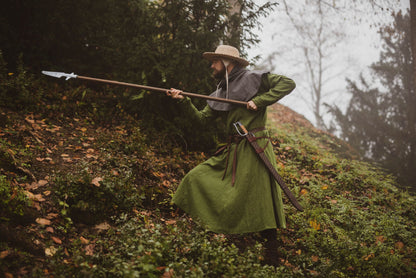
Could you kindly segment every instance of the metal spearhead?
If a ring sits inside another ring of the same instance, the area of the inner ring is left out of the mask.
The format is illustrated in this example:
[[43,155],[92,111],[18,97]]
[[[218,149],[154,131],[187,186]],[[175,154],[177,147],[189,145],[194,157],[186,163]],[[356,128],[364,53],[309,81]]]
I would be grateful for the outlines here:
[[65,80],[67,80],[71,78],[78,78],[76,77],[78,76],[73,73],[70,74],[62,72],[43,71],[42,72],[43,74],[58,78],[65,77]]

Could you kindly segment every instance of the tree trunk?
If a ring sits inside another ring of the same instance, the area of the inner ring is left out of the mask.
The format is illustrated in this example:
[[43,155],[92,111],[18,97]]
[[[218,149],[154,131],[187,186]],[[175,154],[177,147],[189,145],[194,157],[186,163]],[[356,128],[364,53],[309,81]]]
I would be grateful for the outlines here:
[[410,0],[410,16],[411,36],[411,44],[413,60],[413,71],[414,87],[416,83],[416,78],[416,0]]
[[229,6],[229,16],[228,37],[229,41],[228,43],[236,47],[240,47],[241,25],[241,19],[242,7],[239,1],[240,0],[228,0]]
[[[413,62],[413,75],[412,73],[413,79],[413,98],[410,100],[416,100],[416,59],[416,0],[410,0],[410,19],[411,41],[411,46]],[[416,113],[413,109],[409,114],[410,130],[410,136],[416,140]],[[412,143],[409,147],[410,147],[409,163],[409,169],[415,169],[416,165],[416,143]],[[416,180],[414,174],[410,179],[409,183],[414,183]],[[416,188],[416,185],[413,186]]]

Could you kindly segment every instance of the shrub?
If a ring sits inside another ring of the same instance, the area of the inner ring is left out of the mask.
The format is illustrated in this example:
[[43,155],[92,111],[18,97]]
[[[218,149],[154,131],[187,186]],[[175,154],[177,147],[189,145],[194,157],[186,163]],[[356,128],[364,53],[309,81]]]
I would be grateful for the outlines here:
[[185,219],[165,221],[158,215],[153,214],[149,211],[137,211],[135,216],[121,215],[115,220],[116,226],[94,241],[94,251],[88,256],[82,253],[74,254],[69,264],[63,264],[57,260],[52,262],[55,264],[55,270],[66,275],[92,277],[160,277],[166,272],[170,273],[170,277],[279,277],[274,268],[261,266],[259,261],[261,246],[255,245],[240,253],[236,246],[230,242],[223,236],[209,233],[193,225]]
[[23,190],[17,185],[12,184],[4,175],[0,175],[0,220],[4,221],[8,221],[13,218],[17,216],[21,216],[25,213],[25,208],[30,205],[29,200]]
[[42,93],[43,91],[35,79],[34,75],[28,72],[22,61],[22,56],[19,57],[17,70],[15,73],[7,72],[6,64],[2,56],[2,53],[0,49],[0,78],[1,82],[0,91],[0,107],[6,107],[6,108],[20,111],[34,108],[39,104],[42,97]]

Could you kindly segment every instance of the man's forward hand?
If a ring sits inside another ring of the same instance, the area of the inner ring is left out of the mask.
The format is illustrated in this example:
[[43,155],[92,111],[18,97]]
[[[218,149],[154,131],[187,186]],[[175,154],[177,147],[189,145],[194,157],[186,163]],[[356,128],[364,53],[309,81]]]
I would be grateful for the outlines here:
[[169,97],[170,96],[175,99],[181,99],[185,97],[182,95],[182,91],[177,89],[171,88],[171,89],[166,91],[166,93]]
[[258,109],[256,105],[253,101],[249,101],[247,104],[247,109],[250,110],[256,111]]

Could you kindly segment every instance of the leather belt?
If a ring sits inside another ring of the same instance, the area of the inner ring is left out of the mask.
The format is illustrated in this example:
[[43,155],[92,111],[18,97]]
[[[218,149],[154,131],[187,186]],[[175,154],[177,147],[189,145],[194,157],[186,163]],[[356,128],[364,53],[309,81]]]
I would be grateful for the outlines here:
[[[233,155],[232,172],[232,181],[231,185],[234,186],[235,182],[236,175],[237,159],[237,151],[239,143],[245,138],[237,134],[233,134],[235,135],[230,135],[227,140],[227,144],[218,149],[213,155],[217,155],[226,149],[227,149],[226,165],[224,171],[224,173],[222,179],[223,181],[225,177],[228,169],[228,165],[230,154],[230,149],[232,144],[236,144]],[[249,132],[254,133],[267,129],[264,127],[260,127],[258,128],[253,129]],[[264,151],[270,141],[271,140],[268,140],[266,145],[263,149],[263,152]],[[261,136],[263,137],[257,137],[257,139],[266,138],[270,138],[266,136]]]

